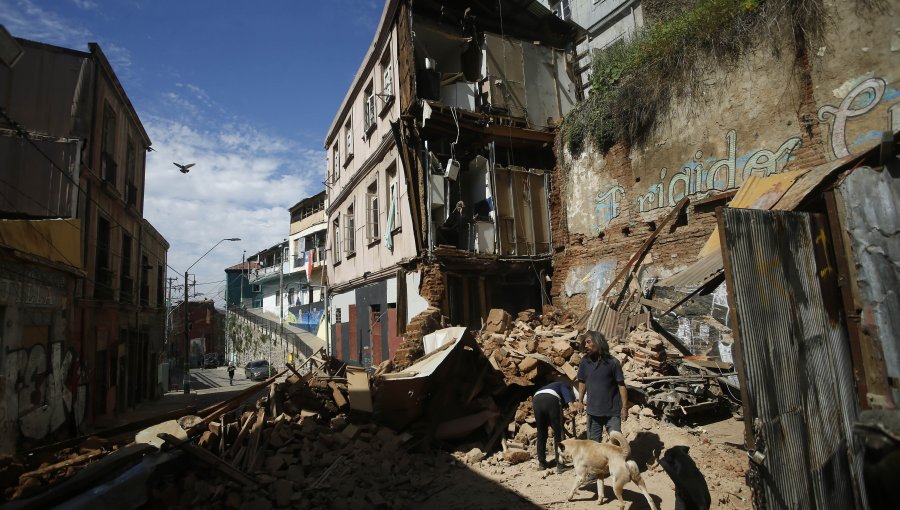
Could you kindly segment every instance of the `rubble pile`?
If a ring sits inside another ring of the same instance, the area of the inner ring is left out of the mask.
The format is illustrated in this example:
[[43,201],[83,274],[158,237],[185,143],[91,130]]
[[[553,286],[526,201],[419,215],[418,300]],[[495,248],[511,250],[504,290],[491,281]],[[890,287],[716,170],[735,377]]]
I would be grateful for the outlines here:
[[650,377],[661,376],[672,372],[667,363],[668,359],[665,339],[659,334],[651,330],[644,324],[640,324],[620,343],[611,342],[610,351],[620,362],[625,373],[635,377]]
[[257,409],[222,417],[223,428],[213,420],[201,434],[197,444],[244,473],[251,483],[245,483],[219,475],[212,477],[196,475],[187,480],[176,479],[164,480],[154,490],[154,503],[166,508],[208,506],[212,507],[264,509],[293,507],[306,508],[354,508],[363,502],[364,507],[410,508],[421,488],[432,480],[416,475],[428,469],[449,469],[448,465],[428,465],[424,458],[408,454],[403,446],[411,437],[371,423],[350,423],[346,385],[322,379],[311,379],[308,383],[292,375],[286,382],[273,385],[269,397],[257,400]]

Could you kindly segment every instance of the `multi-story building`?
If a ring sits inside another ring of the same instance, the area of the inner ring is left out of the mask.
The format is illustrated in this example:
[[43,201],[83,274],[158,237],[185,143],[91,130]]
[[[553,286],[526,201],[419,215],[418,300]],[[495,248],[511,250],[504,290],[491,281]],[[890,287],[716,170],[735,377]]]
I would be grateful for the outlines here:
[[287,295],[287,321],[314,334],[318,333],[320,321],[324,314],[325,262],[326,227],[326,194],[324,190],[316,195],[303,199],[289,209],[291,217],[289,247],[290,274],[297,276],[284,288]]
[[[215,308],[215,302],[210,301],[189,301],[188,306],[188,341],[189,363],[192,368],[203,367],[204,355],[208,353],[215,353],[224,357],[226,347],[225,338],[225,324],[224,311]],[[173,308],[171,316],[172,332],[170,339],[170,356],[174,359],[182,359],[185,347],[184,336],[184,303]],[[184,379],[179,375],[174,375],[170,377],[173,384],[181,383]]]
[[548,177],[555,164],[552,149],[556,125],[580,96],[574,77],[574,46],[579,30],[539,4],[509,0],[490,5],[455,8],[436,1],[387,1],[373,41],[326,135],[329,254],[327,258],[333,353],[349,362],[371,365],[393,356],[399,348],[406,324],[429,305],[439,307],[456,324],[479,327],[490,308],[499,307],[514,311],[542,305],[545,277],[551,254]]
[[541,0],[541,3],[552,9],[555,14],[562,19],[570,21],[584,28],[585,32],[577,43],[578,61],[577,70],[584,95],[589,93],[590,85],[591,67],[594,53],[620,41],[624,41],[645,25],[641,0]]
[[[63,219],[63,223],[29,223],[28,232],[51,248],[51,253],[68,255],[59,267],[76,278],[69,288],[50,276],[43,282],[56,293],[66,289],[63,300],[49,299],[48,303],[0,304],[0,314],[10,314],[6,322],[22,329],[13,345],[11,336],[4,335],[0,358],[8,382],[0,386],[8,420],[16,425],[2,427],[16,432],[13,443],[19,446],[52,439],[78,431],[98,418],[121,412],[143,400],[160,395],[165,385],[158,377],[160,365],[165,362],[163,284],[168,243],[143,217],[145,153],[150,146],[149,138],[114,71],[98,45],[92,43],[85,52],[17,39],[23,54],[13,66],[0,65],[0,101],[4,112],[0,122],[0,212],[4,217],[45,222],[52,218]],[[64,305],[64,315],[54,317],[46,312],[57,304]]]

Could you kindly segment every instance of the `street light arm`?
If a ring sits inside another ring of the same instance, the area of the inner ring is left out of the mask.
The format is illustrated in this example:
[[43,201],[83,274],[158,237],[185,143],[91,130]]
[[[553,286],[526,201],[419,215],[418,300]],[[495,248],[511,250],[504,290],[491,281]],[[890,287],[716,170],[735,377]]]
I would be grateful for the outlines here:
[[225,241],[240,241],[240,238],[225,238],[216,243],[215,245],[206,252],[190,266],[189,266],[185,272],[189,272],[191,268],[195,266],[201,260],[212,251],[220,244]]

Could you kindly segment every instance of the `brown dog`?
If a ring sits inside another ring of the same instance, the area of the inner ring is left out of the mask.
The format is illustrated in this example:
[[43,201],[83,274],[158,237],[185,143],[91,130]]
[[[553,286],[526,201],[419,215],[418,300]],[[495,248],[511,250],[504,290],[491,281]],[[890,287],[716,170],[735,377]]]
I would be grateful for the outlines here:
[[560,448],[564,455],[570,457],[576,474],[576,480],[566,500],[571,500],[578,488],[588,480],[588,476],[593,474],[597,476],[598,502],[602,504],[604,496],[604,479],[611,475],[615,494],[620,504],[620,508],[624,509],[624,501],[622,495],[622,490],[627,481],[632,481],[638,486],[653,510],[657,510],[656,505],[651,498],[641,477],[636,463],[628,458],[630,451],[630,447],[624,436],[620,432],[614,431],[610,433],[610,443],[600,443],[590,440],[568,439],[561,441]]

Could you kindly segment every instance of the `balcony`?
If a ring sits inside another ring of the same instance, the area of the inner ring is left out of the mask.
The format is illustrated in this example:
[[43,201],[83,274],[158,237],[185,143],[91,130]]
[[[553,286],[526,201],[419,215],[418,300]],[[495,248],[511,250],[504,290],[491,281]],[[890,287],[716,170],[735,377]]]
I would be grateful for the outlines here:
[[96,279],[94,283],[94,298],[98,300],[113,300],[113,284],[114,274],[111,270],[102,268],[97,271]]

